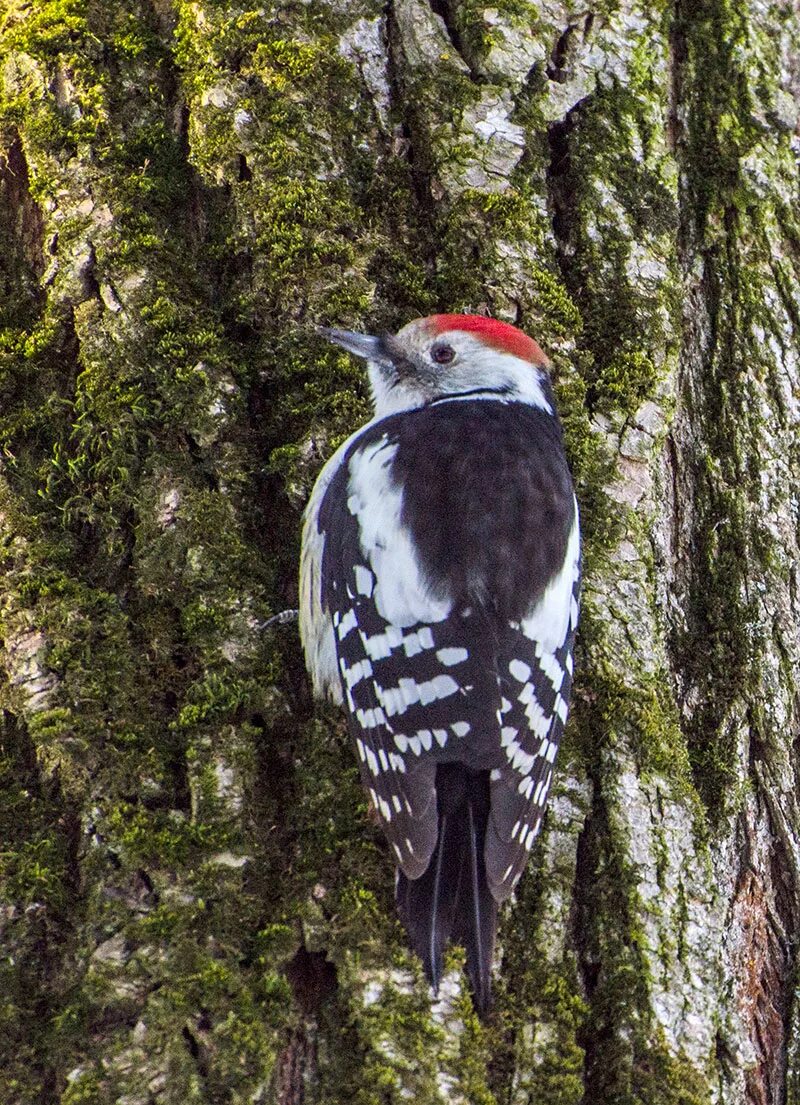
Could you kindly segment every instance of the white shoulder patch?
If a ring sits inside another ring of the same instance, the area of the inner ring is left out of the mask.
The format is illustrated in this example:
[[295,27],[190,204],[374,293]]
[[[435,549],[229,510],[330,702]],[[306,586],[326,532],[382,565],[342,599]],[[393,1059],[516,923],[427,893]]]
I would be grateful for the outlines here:
[[402,628],[407,628],[419,623],[428,624],[443,621],[453,608],[450,598],[432,596],[423,577],[408,530],[402,523],[402,491],[391,481],[390,468],[398,446],[384,439],[355,451],[350,460],[347,508],[358,521],[361,549],[375,576],[375,584],[372,599],[378,613],[387,623]]
[[540,644],[542,653],[554,652],[563,645],[569,630],[577,626],[577,606],[573,597],[573,587],[579,571],[580,545],[580,528],[577,502],[573,496],[574,520],[568,539],[566,556],[561,569],[553,578],[544,593],[520,624],[521,630],[527,638]]

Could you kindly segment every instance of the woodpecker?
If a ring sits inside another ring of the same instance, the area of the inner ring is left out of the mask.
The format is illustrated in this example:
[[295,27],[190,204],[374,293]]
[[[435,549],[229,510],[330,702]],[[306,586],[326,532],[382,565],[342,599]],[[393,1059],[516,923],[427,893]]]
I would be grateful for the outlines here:
[[448,940],[464,945],[473,1000],[482,1015],[490,1008],[492,963],[499,905],[512,894],[540,828],[569,703],[580,586],[579,517],[545,356],[538,344],[511,324],[476,315],[440,314],[411,322],[395,335],[373,336],[333,328],[321,331],[329,340],[366,361],[375,416],[335,451],[316,481],[304,518],[300,577],[300,633],[314,692],[345,707],[364,785],[397,862],[397,912],[436,992]]

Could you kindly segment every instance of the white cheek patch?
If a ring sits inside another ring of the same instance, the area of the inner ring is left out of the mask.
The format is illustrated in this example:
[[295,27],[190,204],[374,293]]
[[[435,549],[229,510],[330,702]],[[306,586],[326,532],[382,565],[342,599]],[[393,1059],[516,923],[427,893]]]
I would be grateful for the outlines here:
[[[439,371],[436,386],[436,394],[448,397],[445,401],[460,401],[459,393],[464,393],[463,400],[484,398],[502,402],[521,402],[551,414],[555,412],[546,397],[542,383],[546,370],[534,365],[529,361],[487,344],[472,334],[463,332],[449,334],[449,339],[459,355],[451,366]],[[485,394],[480,394],[480,389],[485,389]]]
[[385,439],[354,452],[349,462],[348,508],[358,522],[361,549],[371,568],[375,581],[371,596],[380,617],[395,627],[408,628],[418,623],[435,623],[444,620],[451,611],[452,601],[432,596],[424,581],[408,531],[402,523],[402,494],[391,479],[391,465],[398,447]]
[[432,396],[421,383],[414,380],[400,381],[392,371],[388,373],[381,365],[373,361],[367,361],[367,368],[376,420],[401,412],[419,408]]

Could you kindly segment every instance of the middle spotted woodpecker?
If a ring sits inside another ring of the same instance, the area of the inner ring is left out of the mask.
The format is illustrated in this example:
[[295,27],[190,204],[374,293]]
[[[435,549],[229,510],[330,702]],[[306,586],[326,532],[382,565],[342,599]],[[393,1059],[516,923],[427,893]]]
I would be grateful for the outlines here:
[[465,946],[470,983],[479,1011],[488,1010],[498,905],[512,894],[541,825],[554,764],[568,709],[578,611],[580,566],[579,518],[544,353],[534,341],[509,324],[480,316],[443,314],[411,322],[396,335],[371,336],[340,330],[323,331],[330,340],[367,361],[375,416],[338,449],[320,474],[306,512],[301,560],[300,631],[314,692],[345,706],[364,784],[398,864],[397,898],[400,917],[435,989],[440,983],[443,950],[450,939]]

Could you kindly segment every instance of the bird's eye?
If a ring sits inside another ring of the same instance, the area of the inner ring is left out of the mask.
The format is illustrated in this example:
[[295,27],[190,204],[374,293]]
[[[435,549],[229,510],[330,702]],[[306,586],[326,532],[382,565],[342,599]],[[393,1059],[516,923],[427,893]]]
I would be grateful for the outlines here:
[[433,346],[431,350],[431,357],[434,362],[438,364],[449,364],[455,359],[455,352],[453,348],[446,344],[439,344]]

